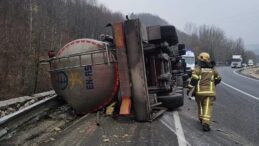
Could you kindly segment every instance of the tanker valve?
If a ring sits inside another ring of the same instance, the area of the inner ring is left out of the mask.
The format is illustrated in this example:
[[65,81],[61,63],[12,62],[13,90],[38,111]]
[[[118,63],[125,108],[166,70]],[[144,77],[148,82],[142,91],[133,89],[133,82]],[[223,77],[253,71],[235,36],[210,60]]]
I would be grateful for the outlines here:
[[52,58],[56,55],[54,51],[53,50],[49,50],[51,51],[48,51],[48,57],[51,58]]

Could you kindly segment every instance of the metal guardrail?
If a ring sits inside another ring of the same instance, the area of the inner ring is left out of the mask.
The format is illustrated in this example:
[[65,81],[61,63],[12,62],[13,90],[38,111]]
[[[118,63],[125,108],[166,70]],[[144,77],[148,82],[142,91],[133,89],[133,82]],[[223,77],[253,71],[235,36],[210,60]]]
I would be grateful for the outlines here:
[[0,119],[0,140],[4,138],[3,137],[17,128],[21,126],[25,123],[36,117],[39,117],[48,113],[46,112],[52,108],[56,107],[60,104],[59,103],[56,99],[57,95],[54,95],[50,97],[42,100],[31,105],[25,108],[8,115],[1,118]]
[[8,100],[0,101],[0,109],[4,107],[19,103],[21,103],[32,99],[36,99],[41,97],[53,95],[56,93],[54,92],[56,91],[53,90],[49,91],[38,93],[28,96],[24,96],[16,98],[13,98]]

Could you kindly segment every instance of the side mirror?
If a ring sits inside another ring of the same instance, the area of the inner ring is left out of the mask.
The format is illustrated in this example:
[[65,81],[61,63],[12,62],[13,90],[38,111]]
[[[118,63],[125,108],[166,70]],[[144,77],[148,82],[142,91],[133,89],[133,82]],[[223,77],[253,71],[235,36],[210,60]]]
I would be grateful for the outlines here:
[[185,49],[185,44],[178,44],[178,50],[182,50]]
[[185,55],[186,54],[185,45],[186,44],[178,44],[178,49],[179,55]]

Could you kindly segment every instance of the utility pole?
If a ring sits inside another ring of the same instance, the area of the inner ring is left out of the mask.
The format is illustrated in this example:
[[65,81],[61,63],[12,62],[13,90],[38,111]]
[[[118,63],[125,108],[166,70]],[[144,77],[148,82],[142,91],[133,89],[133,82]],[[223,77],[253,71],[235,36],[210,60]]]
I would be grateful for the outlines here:
[[30,20],[29,18],[30,22],[30,45],[29,43],[30,51],[28,52],[33,53],[28,55],[33,57],[32,59],[33,63],[32,61],[33,68],[34,72],[33,70],[34,75],[33,75],[34,77],[33,80],[34,78],[33,83],[34,81],[33,88],[33,92],[35,93],[37,88],[38,74],[38,64],[39,66],[38,57],[37,55],[38,53],[36,49],[36,47],[34,50],[32,45],[33,33],[33,4],[32,0],[30,0]]
[[32,23],[33,19],[32,12],[33,14],[32,9],[32,1],[30,0],[30,38],[29,36],[30,40],[28,41],[30,41],[29,46],[31,52],[32,49],[32,30],[33,28]]

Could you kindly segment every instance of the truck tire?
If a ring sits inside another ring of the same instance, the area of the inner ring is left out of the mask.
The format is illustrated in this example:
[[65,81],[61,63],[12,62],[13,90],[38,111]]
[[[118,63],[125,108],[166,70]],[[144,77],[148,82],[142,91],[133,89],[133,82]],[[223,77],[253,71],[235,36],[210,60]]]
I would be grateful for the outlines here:
[[175,93],[175,94],[163,96],[158,96],[157,98],[158,102],[162,102],[162,106],[168,108],[169,110],[173,110],[179,107],[183,106],[184,100],[183,94],[177,93]]
[[160,27],[162,40],[167,41],[170,46],[175,45],[178,43],[178,38],[176,30],[174,26],[170,26],[171,25],[167,26],[162,26]]
[[183,87],[179,86],[177,86],[175,90],[176,94],[177,93],[183,94],[184,92],[183,91]]

